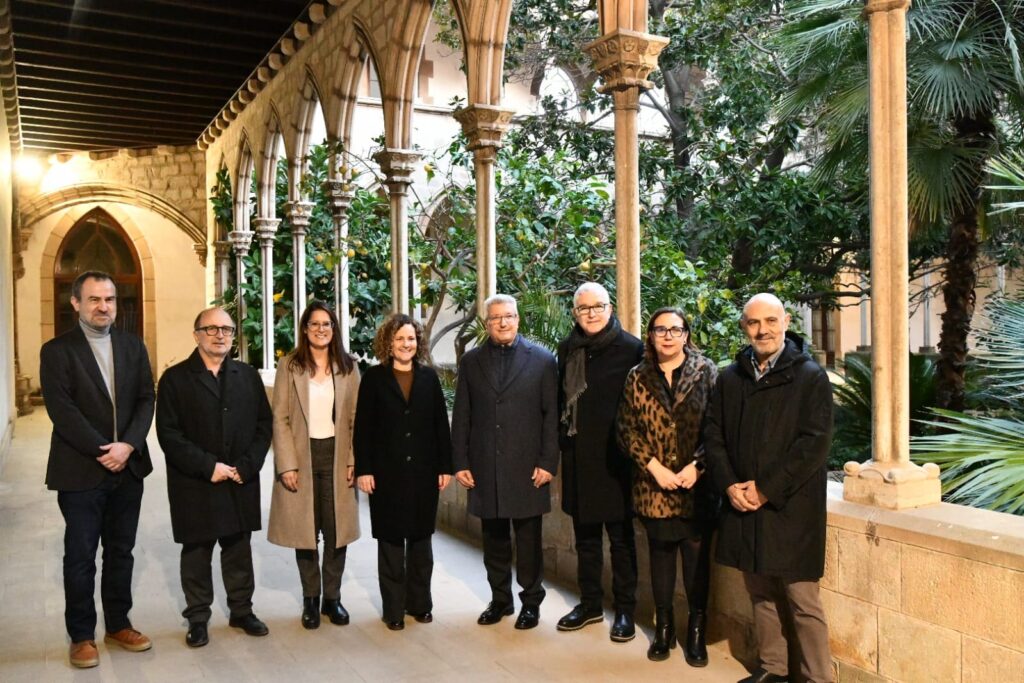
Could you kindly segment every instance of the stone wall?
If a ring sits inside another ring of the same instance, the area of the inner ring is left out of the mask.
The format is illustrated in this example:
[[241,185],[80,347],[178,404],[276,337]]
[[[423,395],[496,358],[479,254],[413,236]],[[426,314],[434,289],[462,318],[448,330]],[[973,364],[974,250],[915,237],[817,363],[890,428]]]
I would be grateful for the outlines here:
[[[842,501],[842,485],[830,483],[826,567],[821,590],[829,621],[832,653],[839,683],[870,683],[892,681],[911,683],[967,683],[1024,681],[1024,518],[947,504],[918,510],[893,512]],[[739,572],[715,565],[713,569],[710,634],[712,643],[752,666],[756,661],[750,605]],[[575,589],[575,557],[570,519],[559,509],[560,481],[553,482],[553,512],[545,517],[544,542],[546,578]],[[438,522],[447,530],[479,540],[479,521],[466,514],[466,490],[454,485],[443,493]],[[637,524],[640,585],[638,589],[640,623],[650,622],[651,604],[644,533]],[[676,605],[686,604],[680,588]],[[610,586],[606,560],[606,596]]]
[[16,415],[16,402],[13,329],[14,325],[13,267],[11,211],[12,158],[5,113],[0,112],[0,237],[0,304],[0,328],[6,331],[0,338],[0,475],[2,475],[13,432]]

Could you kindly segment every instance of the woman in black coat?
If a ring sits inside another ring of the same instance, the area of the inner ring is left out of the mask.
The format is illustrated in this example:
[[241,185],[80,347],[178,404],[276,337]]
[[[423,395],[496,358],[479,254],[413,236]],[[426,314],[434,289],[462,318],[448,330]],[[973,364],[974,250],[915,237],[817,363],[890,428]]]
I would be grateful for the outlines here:
[[374,351],[382,363],[367,370],[360,385],[354,429],[355,472],[360,490],[369,494],[372,534],[378,541],[378,575],[382,598],[383,619],[391,631],[404,629],[404,613],[412,615],[420,624],[432,622],[430,584],[433,565],[431,536],[434,532],[439,493],[450,481],[452,468],[450,431],[444,395],[436,372],[427,365],[427,351],[420,324],[407,315],[395,314],[385,321],[375,336]]

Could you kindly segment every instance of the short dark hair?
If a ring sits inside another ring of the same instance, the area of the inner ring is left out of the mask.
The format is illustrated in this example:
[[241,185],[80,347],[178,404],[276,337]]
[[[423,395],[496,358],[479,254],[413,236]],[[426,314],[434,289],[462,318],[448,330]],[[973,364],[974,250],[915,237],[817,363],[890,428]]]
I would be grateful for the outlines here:
[[645,346],[645,356],[648,361],[652,363],[657,363],[657,353],[652,340],[652,335],[656,320],[661,316],[667,314],[677,315],[683,322],[683,327],[687,335],[687,340],[684,346],[685,350],[690,351],[696,351],[700,349],[692,342],[692,335],[690,325],[685,313],[681,308],[668,306],[660,308],[653,312],[648,320],[644,342]]
[[[109,281],[113,283],[113,278],[107,273],[103,271],[93,270],[89,270],[81,273],[76,277],[72,284],[71,291],[71,296],[77,300],[81,300],[81,292],[84,282],[89,279],[94,279],[100,281]],[[116,283],[115,290],[116,292]]]

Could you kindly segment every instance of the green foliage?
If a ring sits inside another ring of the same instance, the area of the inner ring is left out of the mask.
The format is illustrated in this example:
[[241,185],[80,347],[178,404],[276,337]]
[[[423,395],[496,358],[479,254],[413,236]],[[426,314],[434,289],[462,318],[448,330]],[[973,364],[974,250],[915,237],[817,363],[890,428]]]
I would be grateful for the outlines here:
[[[829,461],[829,469],[841,469],[846,461],[862,462],[871,458],[872,429],[872,373],[870,365],[857,355],[847,354],[843,364],[844,376],[843,381],[833,385],[833,394],[836,403],[833,440]],[[931,356],[910,354],[910,402],[911,436],[925,432],[925,425],[920,421],[926,418],[936,402],[936,381],[935,362]]]

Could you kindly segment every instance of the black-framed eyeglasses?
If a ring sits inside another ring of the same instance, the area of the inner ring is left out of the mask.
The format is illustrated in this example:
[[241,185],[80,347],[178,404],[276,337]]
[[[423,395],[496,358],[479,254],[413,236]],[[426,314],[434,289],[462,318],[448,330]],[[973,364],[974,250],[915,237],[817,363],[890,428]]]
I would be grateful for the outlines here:
[[670,336],[674,338],[681,338],[687,331],[686,329],[680,326],[667,327],[661,326],[656,326],[651,330],[656,337],[663,338]]
[[196,333],[202,331],[206,333],[207,336],[213,337],[217,336],[218,332],[222,334],[225,337],[233,337],[236,331],[236,328],[232,326],[221,326],[209,325],[195,328]]
[[326,330],[333,329],[334,325],[333,321],[318,322],[320,321],[311,321],[306,324],[307,329],[314,330]]
[[574,310],[577,315],[581,317],[591,313],[599,315],[604,313],[608,308],[610,304],[606,303],[600,303],[588,306],[586,305],[577,306]]
[[507,313],[503,315],[496,315],[487,317],[487,323],[499,323],[502,321],[509,323],[513,322],[514,320],[518,318],[518,314],[514,313]]

